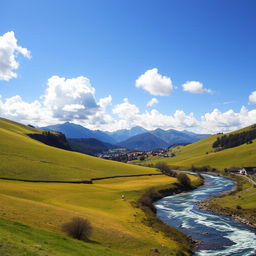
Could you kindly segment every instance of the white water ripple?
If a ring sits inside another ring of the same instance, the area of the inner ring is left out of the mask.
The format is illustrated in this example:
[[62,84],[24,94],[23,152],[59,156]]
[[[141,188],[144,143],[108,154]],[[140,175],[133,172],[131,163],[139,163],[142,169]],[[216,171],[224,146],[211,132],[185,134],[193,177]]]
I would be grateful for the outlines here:
[[199,251],[194,254],[197,256],[250,256],[256,255],[256,232],[248,227],[233,220],[227,217],[219,215],[203,210],[198,209],[194,202],[206,199],[214,195],[231,189],[234,184],[231,180],[218,176],[206,174],[208,175],[204,175],[206,181],[204,186],[193,191],[186,193],[177,194],[173,196],[166,197],[155,203],[157,210],[158,217],[173,226],[192,236],[193,239],[198,239],[202,241],[203,245]]

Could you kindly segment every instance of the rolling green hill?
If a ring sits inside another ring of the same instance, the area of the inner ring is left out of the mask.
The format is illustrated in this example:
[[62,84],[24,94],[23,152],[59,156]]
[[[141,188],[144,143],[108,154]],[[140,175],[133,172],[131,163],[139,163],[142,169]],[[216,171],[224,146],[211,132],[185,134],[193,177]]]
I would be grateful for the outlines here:
[[[42,130],[20,124],[4,119],[0,119],[0,256],[11,255],[15,256],[72,255],[89,255],[93,256],[110,255],[114,256],[129,255],[152,255],[151,248],[157,248],[162,255],[190,255],[190,246],[186,238],[181,233],[177,238],[177,230],[167,236],[161,231],[144,224],[147,217],[141,209],[135,207],[135,203],[142,194],[149,188],[161,189],[175,187],[177,182],[176,178],[163,175],[117,178],[96,181],[92,184],[47,183],[27,182],[1,179],[2,177],[32,180],[83,180],[96,177],[120,175],[143,174],[158,172],[153,169],[104,160],[82,154],[49,146],[30,138],[27,134],[43,134]],[[81,242],[68,237],[62,231],[61,226],[77,216],[88,219],[93,227],[93,232],[89,242]],[[192,183],[198,184],[198,176],[189,175]],[[125,201],[120,197],[125,194]]]
[[[175,153],[176,157],[161,159],[157,157],[147,159],[144,163],[146,164],[151,163],[155,163],[159,161],[166,161],[169,165],[187,169],[193,165],[197,167],[204,166],[209,166],[213,168],[223,169],[235,166],[256,166],[256,139],[253,140],[251,144],[243,144],[239,146],[222,150],[215,153],[212,145],[218,137],[224,136],[222,134],[218,134],[188,145],[184,146],[178,146],[172,149],[171,152]],[[254,126],[249,126],[226,135],[232,134],[239,133],[253,129]]]
[[5,178],[11,178],[33,180],[58,180],[62,181],[67,180],[86,180],[97,177],[121,175],[142,174],[155,172],[154,170],[147,168],[124,164],[122,163],[101,159],[75,152],[64,150],[46,145],[29,137],[28,134],[42,134],[44,131],[37,129],[4,119],[0,118],[0,177]]

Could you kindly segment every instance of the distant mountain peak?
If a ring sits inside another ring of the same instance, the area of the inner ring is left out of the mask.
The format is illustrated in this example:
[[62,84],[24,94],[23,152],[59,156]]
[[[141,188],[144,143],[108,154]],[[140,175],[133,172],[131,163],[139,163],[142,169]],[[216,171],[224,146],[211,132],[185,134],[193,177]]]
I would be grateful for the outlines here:
[[160,131],[158,132],[164,131],[162,128],[158,128],[152,131]]
[[145,133],[135,135],[122,142],[117,145],[119,145],[132,150],[136,150],[149,151],[158,148],[167,148],[168,146],[168,144],[156,136],[149,132],[145,132]]
[[115,144],[116,142],[115,140],[111,138],[108,134],[103,132],[99,130],[94,131],[84,127],[81,125],[75,124],[70,122],[66,122],[62,124],[52,125],[53,126],[42,127],[41,129],[52,131],[58,131],[63,133],[66,137],[70,139],[73,138],[94,138],[107,143]]
[[[198,134],[184,130],[185,131],[178,131],[173,129],[165,130],[158,128],[152,131],[149,131],[144,128],[140,126],[135,126],[130,129],[125,129],[119,130],[112,132],[104,132],[100,130],[91,130],[80,125],[69,122],[65,122],[65,123],[44,127],[42,129],[53,131],[58,131],[63,133],[66,137],[70,139],[75,138],[94,138],[103,142],[114,144],[121,143],[126,141],[130,138],[136,137],[135,138],[134,141],[138,139],[142,145],[144,144],[145,149],[151,148],[155,146],[159,148],[167,147],[173,144],[184,143],[191,143],[203,139],[209,135],[203,134]],[[139,146],[136,143],[136,148],[144,148]],[[144,140],[149,140],[148,145]],[[143,135],[137,137],[137,135]],[[154,138],[151,136],[155,136]]]

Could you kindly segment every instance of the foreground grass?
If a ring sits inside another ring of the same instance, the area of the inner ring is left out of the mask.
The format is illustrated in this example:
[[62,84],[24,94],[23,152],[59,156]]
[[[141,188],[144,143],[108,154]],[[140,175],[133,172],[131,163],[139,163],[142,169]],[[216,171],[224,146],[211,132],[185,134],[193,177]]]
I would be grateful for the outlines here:
[[6,220],[0,218],[0,255],[3,256],[17,255],[18,256],[43,256],[47,255],[62,256],[76,256],[78,255],[85,256],[89,255],[94,256],[100,255],[113,256],[119,256],[126,255],[110,250],[112,249],[105,248],[92,244],[88,243],[84,243],[61,235],[36,229],[19,223]]
[[[134,201],[138,199],[145,190],[151,187],[159,188],[169,186],[174,183],[177,179],[162,175],[160,176],[121,178],[97,181],[95,184],[64,184],[32,183],[13,181],[0,181],[0,218],[17,222],[24,224],[32,228],[28,230],[29,247],[33,252],[23,255],[42,255],[40,254],[32,254],[37,249],[29,245],[40,243],[39,241],[48,241],[44,236],[53,236],[58,240],[62,241],[61,225],[67,222],[75,216],[79,216],[89,219],[94,227],[94,231],[91,239],[93,243],[86,244],[82,245],[78,242],[71,239],[77,246],[77,255],[82,255],[78,250],[85,250],[86,255],[150,255],[150,248],[158,248],[162,255],[175,255],[188,250],[188,245],[179,243],[175,237],[171,238],[166,237],[164,233],[152,229],[142,223],[145,218],[145,214],[139,209],[132,206]],[[20,242],[22,235],[15,238],[16,234],[14,230],[16,224],[9,224],[14,225],[12,232],[11,226],[7,227],[4,232],[0,232],[0,240],[5,242],[5,248],[11,240],[14,243],[9,247],[23,248]],[[54,253],[48,255],[66,255],[60,253],[63,251],[69,255],[65,240],[53,248]],[[34,240],[33,232],[39,232],[42,237],[38,241]],[[6,242],[5,237],[5,232],[9,232],[13,237]],[[109,248],[109,254],[99,251],[103,248]],[[190,176],[193,182],[197,180],[194,176]],[[127,198],[124,200],[120,199],[122,194]],[[9,255],[20,255],[17,252]],[[34,231],[34,228],[43,232]],[[48,245],[44,246],[49,249]]]
[[207,205],[207,208],[227,215],[232,215],[240,220],[244,219],[248,223],[253,224],[256,228],[256,188],[250,183],[248,181],[245,177],[237,176],[232,176],[237,182],[237,187],[236,191],[230,193],[230,194],[223,196],[214,198],[206,201]]
[[143,174],[150,173],[158,173],[153,169],[126,164],[97,158],[83,154],[60,149],[48,146],[38,141],[32,139],[26,134],[35,133],[42,133],[42,130],[36,129],[14,122],[0,118],[0,177],[21,179],[30,180],[72,180],[86,180],[97,177],[121,175]]

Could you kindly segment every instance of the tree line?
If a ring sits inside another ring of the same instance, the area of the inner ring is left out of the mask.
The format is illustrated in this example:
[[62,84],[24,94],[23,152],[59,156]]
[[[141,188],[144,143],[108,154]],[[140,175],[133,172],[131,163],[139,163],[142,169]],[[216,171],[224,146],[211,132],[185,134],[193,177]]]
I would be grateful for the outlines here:
[[217,138],[217,140],[213,143],[212,147],[214,148],[218,148],[225,149],[239,146],[246,143],[248,144],[252,143],[252,140],[256,139],[256,129],[254,126],[253,129],[248,131],[244,131],[244,132],[227,135],[223,135],[223,136]]

